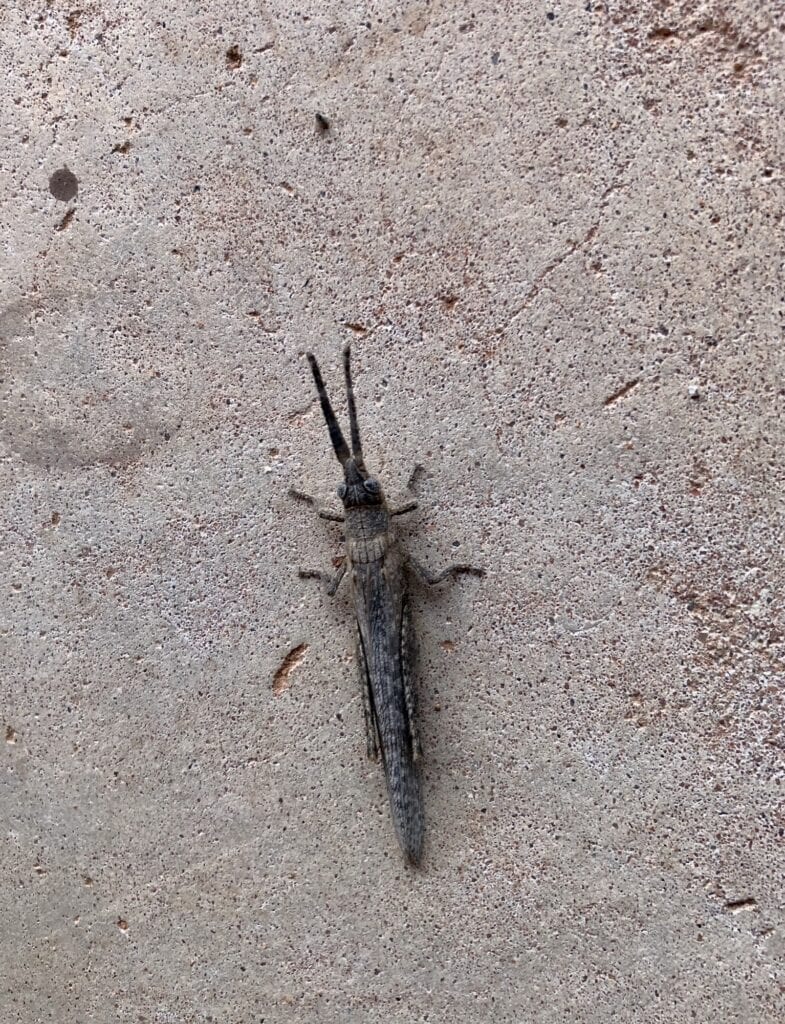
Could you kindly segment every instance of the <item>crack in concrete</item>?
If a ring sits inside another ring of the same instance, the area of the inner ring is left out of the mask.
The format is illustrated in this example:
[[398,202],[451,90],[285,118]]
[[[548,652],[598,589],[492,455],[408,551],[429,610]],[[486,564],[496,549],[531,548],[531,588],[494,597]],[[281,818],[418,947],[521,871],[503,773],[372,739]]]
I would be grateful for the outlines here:
[[581,239],[570,242],[566,250],[557,256],[546,265],[537,276],[523,300],[522,304],[514,316],[516,317],[525,310],[538,295],[546,279],[566,261],[569,257],[589,244],[597,235],[604,211],[607,206],[609,198],[616,192],[628,186],[628,182],[615,182],[608,186],[600,197],[598,215],[596,222],[592,224]]

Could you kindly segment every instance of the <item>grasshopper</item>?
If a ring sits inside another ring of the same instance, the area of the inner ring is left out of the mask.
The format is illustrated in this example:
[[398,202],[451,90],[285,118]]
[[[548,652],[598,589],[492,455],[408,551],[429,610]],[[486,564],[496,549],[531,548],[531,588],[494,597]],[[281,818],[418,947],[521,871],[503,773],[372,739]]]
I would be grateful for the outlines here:
[[[413,500],[395,509],[388,505],[379,481],[366,470],[360,438],[350,363],[350,346],[343,349],[343,365],[350,426],[351,452],[347,444],[328,397],[317,360],[311,352],[307,356],[334,452],[344,471],[344,480],[336,490],[345,510],[343,515],[323,509],[318,513],[322,518],[345,523],[345,559],[333,578],[318,571],[301,571],[300,576],[326,580],[328,594],[334,595],[345,576],[349,577],[357,626],[357,654],[365,723],[367,754],[373,761],[382,758],[393,823],[400,847],[412,865],[420,862],[424,833],[424,812],[418,766],[422,752],[416,724],[416,698],[412,675],[414,648],[407,584],[410,569],[430,586],[462,573],[483,574],[483,570],[457,563],[434,575],[401,549],[392,526],[392,518],[417,509],[417,502]],[[311,495],[292,490],[294,496],[315,504]]]

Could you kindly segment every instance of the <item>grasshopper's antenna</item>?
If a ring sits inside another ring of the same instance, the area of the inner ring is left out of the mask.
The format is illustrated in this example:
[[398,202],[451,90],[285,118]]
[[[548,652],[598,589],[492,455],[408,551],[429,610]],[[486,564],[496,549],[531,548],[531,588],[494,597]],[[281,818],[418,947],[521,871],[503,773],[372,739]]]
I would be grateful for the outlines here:
[[324,417],[327,424],[330,439],[336,455],[340,463],[345,466],[350,457],[349,450],[329,400],[316,358],[312,353],[308,352],[307,356],[312,372]]
[[365,471],[362,449],[359,432],[355,399],[351,374],[351,361],[350,344],[344,347],[343,354],[344,372],[349,415],[352,448],[352,452],[356,464],[360,470]]

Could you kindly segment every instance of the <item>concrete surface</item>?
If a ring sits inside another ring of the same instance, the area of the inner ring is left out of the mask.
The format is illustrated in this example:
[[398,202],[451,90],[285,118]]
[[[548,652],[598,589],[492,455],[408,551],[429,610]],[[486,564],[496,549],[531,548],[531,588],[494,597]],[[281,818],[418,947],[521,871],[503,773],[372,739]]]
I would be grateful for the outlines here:
[[[783,699],[783,6],[751,3],[269,3],[85,3],[35,0],[3,4],[1,403],[3,752],[0,974],[4,1022],[140,1022],[702,1022],[766,1024],[785,1018]],[[396,849],[378,768],[366,763],[346,595],[331,603],[296,567],[325,567],[340,554],[340,532],[286,497],[289,486],[309,486],[327,499],[339,478],[301,353],[313,346],[336,393],[341,342],[352,337],[368,461],[396,494],[418,457],[428,467],[406,540],[434,568],[457,556],[485,564],[489,576],[417,596],[429,838],[423,872],[406,870]]]

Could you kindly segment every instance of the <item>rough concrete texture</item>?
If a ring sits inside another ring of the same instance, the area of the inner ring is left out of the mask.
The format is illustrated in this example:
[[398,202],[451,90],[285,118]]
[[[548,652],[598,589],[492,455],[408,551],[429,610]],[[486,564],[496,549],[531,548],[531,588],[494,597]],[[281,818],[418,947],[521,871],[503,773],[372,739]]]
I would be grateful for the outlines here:
[[[30,1],[3,5],[1,388],[3,727],[0,972],[4,1022],[278,1022],[781,1022],[784,1006],[783,696],[783,6],[749,0],[657,3],[196,3]],[[379,766],[367,764],[347,594],[330,601],[297,567],[326,567],[340,555],[340,532],[288,498],[289,486],[309,487],[330,502],[339,478],[302,353],[312,346],[340,400],[339,345],[352,338],[367,460],[398,496],[416,459],[427,467],[404,539],[434,569],[456,558],[485,564],[488,576],[416,595],[429,840],[422,872],[406,868],[394,842]]]

